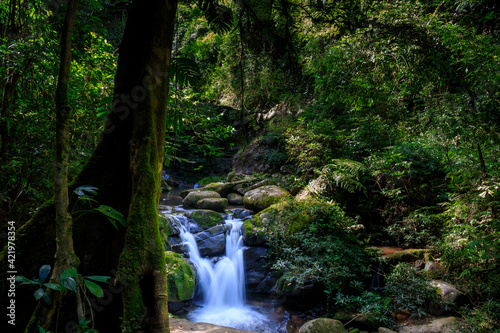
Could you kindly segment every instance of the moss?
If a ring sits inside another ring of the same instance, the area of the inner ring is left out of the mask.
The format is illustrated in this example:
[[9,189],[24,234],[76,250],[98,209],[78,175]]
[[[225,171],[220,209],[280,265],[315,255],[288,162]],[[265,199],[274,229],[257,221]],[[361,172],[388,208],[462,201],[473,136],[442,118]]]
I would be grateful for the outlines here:
[[334,319],[326,318],[318,318],[304,324],[299,331],[302,333],[347,333],[347,332],[343,325],[340,321]]
[[223,222],[224,219],[220,213],[210,210],[199,210],[192,212],[192,213],[190,217],[195,220],[195,221],[198,225],[204,229],[207,229],[212,227],[218,224]]
[[193,269],[181,255],[173,252],[168,251],[165,252],[167,267],[168,265],[168,288],[169,302],[174,302],[187,300],[193,298],[195,287],[195,275]]
[[248,219],[244,221],[244,227],[246,236],[247,235],[253,233],[253,229],[254,229],[253,225],[250,219]]
[[424,261],[427,261],[425,262],[429,261],[434,262],[434,258],[431,253],[424,253]]
[[388,255],[383,259],[386,261],[391,264],[396,264],[400,262],[414,262],[419,260],[423,260],[426,254],[430,255],[431,250],[427,249],[410,249],[398,252]]

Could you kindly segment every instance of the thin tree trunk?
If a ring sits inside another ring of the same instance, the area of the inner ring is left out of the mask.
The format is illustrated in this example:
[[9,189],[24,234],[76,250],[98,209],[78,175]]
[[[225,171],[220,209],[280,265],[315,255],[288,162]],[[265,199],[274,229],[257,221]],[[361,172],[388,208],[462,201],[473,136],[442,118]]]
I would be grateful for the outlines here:
[[16,83],[20,76],[21,75],[11,68],[7,70],[7,75],[5,84],[0,112],[0,136],[1,140],[0,151],[0,163],[5,163],[6,159],[6,154],[8,150],[8,146],[10,142],[10,138],[8,124],[7,120],[11,104],[11,100],[15,90]]
[[[78,266],[79,260],[74,251],[72,231],[72,219],[69,209],[68,180],[67,181],[68,167],[69,137],[69,122],[71,110],[68,100],[68,87],[71,59],[71,38],[78,7],[78,0],[69,0],[61,38],[61,48],[58,83],[56,90],[55,102],[56,106],[56,146],[54,188],[56,215],[56,259],[50,280],[54,283],[59,282],[59,276],[64,270]],[[53,321],[58,308],[62,301],[62,294],[50,291],[53,302],[48,308],[40,301],[25,332],[34,332],[39,325],[48,330]],[[83,318],[83,312],[78,310],[79,319]],[[76,308],[82,308],[80,303]]]
[[[116,77],[124,80],[120,83],[128,85],[133,103],[127,103],[128,98],[122,98],[121,104],[116,105],[125,112],[131,112],[133,119],[131,147],[132,198],[127,223],[124,248],[119,260],[118,273],[118,281],[123,283],[123,321],[122,328],[124,332],[147,332],[162,333],[169,332],[168,315],[167,275],[163,243],[160,236],[157,210],[159,201],[161,172],[163,163],[166,110],[168,95],[170,62],[177,0],[155,0],[150,2],[138,1],[134,2],[130,10],[120,50],[119,66]],[[126,64],[134,64],[135,71],[131,73]]]

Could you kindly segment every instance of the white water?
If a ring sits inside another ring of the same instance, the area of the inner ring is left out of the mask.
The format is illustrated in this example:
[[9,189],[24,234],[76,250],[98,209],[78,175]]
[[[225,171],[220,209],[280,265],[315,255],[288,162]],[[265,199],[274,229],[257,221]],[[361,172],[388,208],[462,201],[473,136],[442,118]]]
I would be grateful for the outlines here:
[[187,220],[178,221],[182,224],[180,236],[183,242],[187,244],[190,258],[192,262],[196,267],[198,284],[202,294],[201,307],[190,314],[189,319],[194,322],[204,322],[246,330],[268,332],[269,318],[251,307],[245,304],[245,281],[243,251],[243,238],[240,231],[243,221],[239,219],[229,219],[225,221],[227,229],[226,236],[226,255],[214,264],[209,259],[201,257],[194,236],[188,231]]

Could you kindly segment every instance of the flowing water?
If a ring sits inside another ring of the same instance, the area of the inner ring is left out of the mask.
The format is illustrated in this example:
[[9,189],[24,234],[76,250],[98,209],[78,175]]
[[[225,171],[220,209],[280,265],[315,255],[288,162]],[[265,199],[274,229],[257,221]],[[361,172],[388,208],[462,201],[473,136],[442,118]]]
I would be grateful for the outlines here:
[[249,330],[269,333],[277,331],[275,326],[267,316],[261,312],[266,310],[246,305],[245,288],[245,274],[243,253],[244,249],[243,240],[240,230],[243,223],[242,220],[228,218],[225,223],[227,229],[226,236],[226,254],[215,263],[209,259],[201,257],[198,248],[194,235],[188,231],[187,219],[181,219],[181,239],[188,247],[190,259],[197,271],[197,281],[201,296],[200,307],[189,314],[188,319],[194,322],[203,322],[245,330]]

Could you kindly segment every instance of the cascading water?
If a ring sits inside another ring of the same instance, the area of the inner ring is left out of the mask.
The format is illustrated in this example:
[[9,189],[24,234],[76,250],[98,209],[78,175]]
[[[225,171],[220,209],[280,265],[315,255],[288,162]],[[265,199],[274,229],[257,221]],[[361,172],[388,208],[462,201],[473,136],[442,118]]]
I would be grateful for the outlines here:
[[226,229],[226,248],[225,257],[223,257],[214,264],[210,259],[201,257],[194,235],[189,232],[186,219],[178,220],[181,225],[180,235],[183,242],[187,245],[190,258],[197,271],[197,282],[202,295],[201,307],[190,314],[189,319],[195,322],[205,322],[223,326],[233,327],[239,329],[266,332],[273,332],[270,328],[269,318],[251,307],[245,304],[245,279],[243,254],[244,248],[241,232],[242,220],[229,218],[225,221]]

